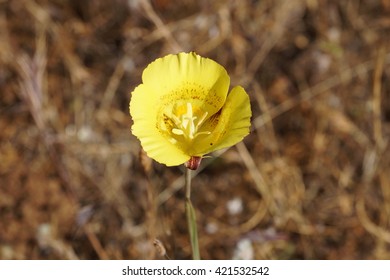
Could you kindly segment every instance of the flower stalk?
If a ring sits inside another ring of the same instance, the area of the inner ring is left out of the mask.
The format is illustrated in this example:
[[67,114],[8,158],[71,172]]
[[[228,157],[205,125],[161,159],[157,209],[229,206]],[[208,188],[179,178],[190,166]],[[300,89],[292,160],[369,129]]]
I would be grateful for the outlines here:
[[191,173],[192,173],[190,168],[186,168],[185,175],[185,193],[186,195],[185,208],[187,219],[189,235],[190,235],[190,240],[192,251],[192,256],[193,260],[200,260],[199,244],[198,240],[197,227],[195,210],[191,202],[191,182],[192,178]]

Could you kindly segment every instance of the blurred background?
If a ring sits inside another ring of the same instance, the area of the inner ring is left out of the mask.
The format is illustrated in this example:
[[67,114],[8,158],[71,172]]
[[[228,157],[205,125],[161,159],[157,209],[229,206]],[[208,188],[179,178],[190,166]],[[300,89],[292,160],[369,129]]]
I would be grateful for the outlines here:
[[390,0],[262,0],[195,0],[174,1],[170,0],[0,0],[0,259],[190,259],[191,253],[184,210],[183,167],[168,168],[149,159],[141,151],[139,142],[130,132],[132,121],[128,112],[130,93],[141,81],[142,70],[155,58],[182,51],[194,51],[225,66],[231,77],[231,84],[244,86],[250,96],[253,114],[251,133],[237,146],[214,154],[204,160],[193,181],[192,200],[197,212],[201,256],[205,259],[390,259],[390,16]]

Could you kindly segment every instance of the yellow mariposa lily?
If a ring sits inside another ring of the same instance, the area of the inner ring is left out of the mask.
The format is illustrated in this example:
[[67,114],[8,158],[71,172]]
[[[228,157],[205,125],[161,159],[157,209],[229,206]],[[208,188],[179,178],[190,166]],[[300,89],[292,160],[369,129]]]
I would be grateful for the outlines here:
[[132,132],[140,141],[143,148],[149,157],[168,166],[173,166],[185,163],[195,158],[199,158],[213,151],[231,146],[242,140],[249,132],[251,113],[250,103],[248,95],[241,86],[234,87],[228,94],[230,79],[225,69],[213,60],[199,56],[195,52],[164,56],[150,63],[144,71],[142,77],[142,84],[136,87],[132,93],[130,104],[130,114],[133,119]]

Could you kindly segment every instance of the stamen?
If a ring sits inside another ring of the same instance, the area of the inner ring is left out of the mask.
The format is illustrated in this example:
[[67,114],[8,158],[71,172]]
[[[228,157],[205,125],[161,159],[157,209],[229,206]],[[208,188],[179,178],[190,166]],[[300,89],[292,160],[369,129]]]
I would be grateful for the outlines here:
[[174,123],[177,127],[180,126],[181,126],[181,121],[176,115],[172,114],[172,119]]
[[184,135],[184,134],[183,130],[177,129],[178,128],[173,128],[172,130],[172,134],[173,133],[177,135]]
[[196,124],[196,129],[197,129],[202,125],[206,118],[208,114],[208,112],[204,112],[204,113],[200,119],[197,125]]
[[196,137],[200,135],[209,135],[212,133],[208,131],[204,131],[202,132],[198,132],[195,134],[195,138]]
[[195,138],[200,135],[208,135],[212,133],[208,131],[203,131],[197,132],[207,118],[208,112],[204,112],[197,123],[194,122],[198,119],[198,116],[194,116],[193,111],[192,105],[189,101],[186,104],[187,109],[186,113],[178,117],[177,115],[173,114],[171,115],[172,123],[177,127],[173,127],[171,131],[174,135],[182,136],[186,139],[191,141]]

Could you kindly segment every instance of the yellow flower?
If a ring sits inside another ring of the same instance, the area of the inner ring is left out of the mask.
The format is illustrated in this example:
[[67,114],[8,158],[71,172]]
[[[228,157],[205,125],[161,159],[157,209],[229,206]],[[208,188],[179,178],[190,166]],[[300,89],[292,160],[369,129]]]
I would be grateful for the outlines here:
[[187,162],[191,159],[197,158],[216,150],[231,146],[242,140],[249,132],[251,112],[249,98],[244,89],[240,86],[234,87],[228,95],[230,79],[225,69],[213,60],[202,57],[192,52],[173,55],[168,55],[149,64],[143,73],[142,78],[143,83],[136,87],[132,93],[130,104],[130,113],[133,119],[132,133],[139,139],[143,148],[148,156],[161,163],[171,166],[179,165]]

